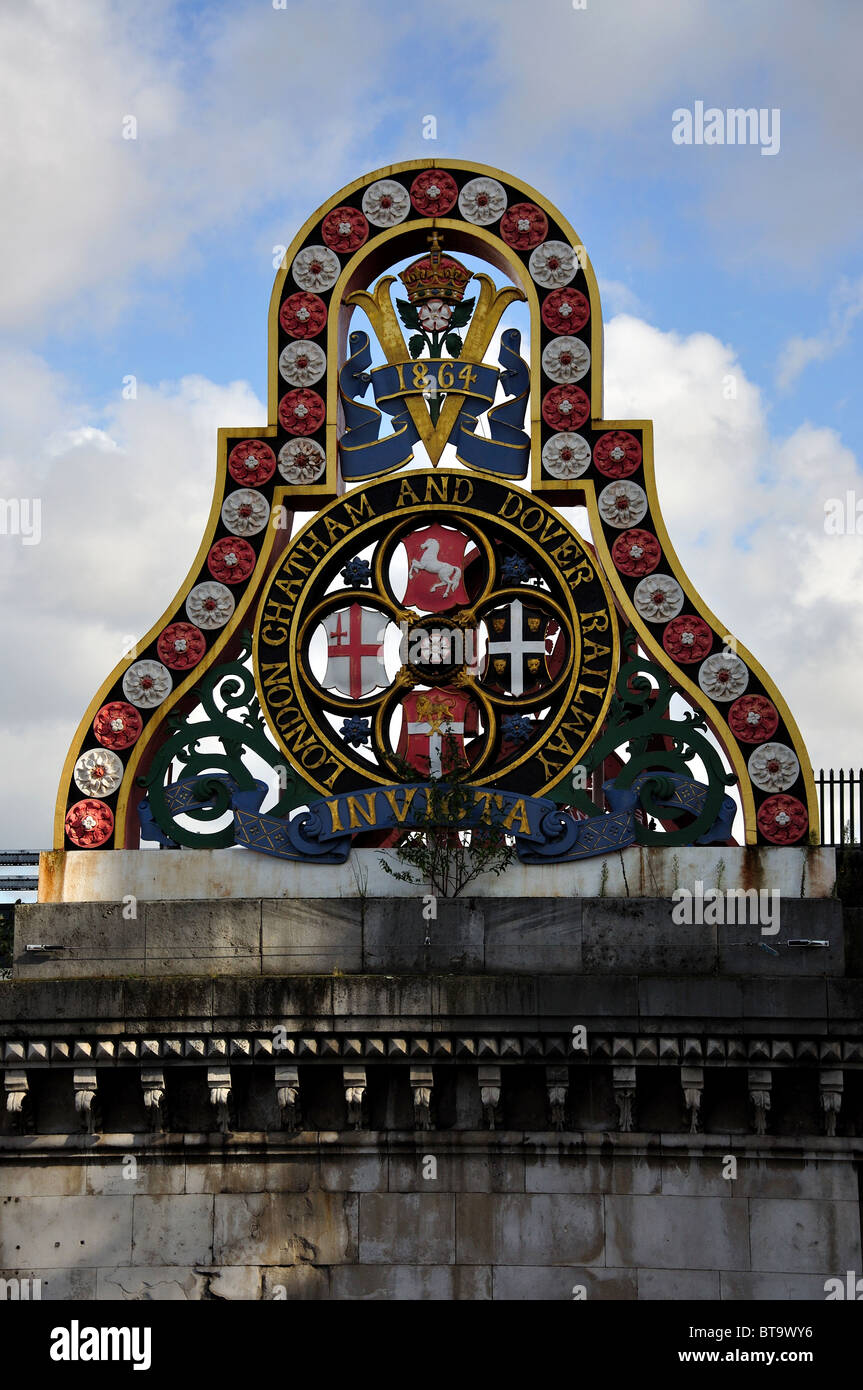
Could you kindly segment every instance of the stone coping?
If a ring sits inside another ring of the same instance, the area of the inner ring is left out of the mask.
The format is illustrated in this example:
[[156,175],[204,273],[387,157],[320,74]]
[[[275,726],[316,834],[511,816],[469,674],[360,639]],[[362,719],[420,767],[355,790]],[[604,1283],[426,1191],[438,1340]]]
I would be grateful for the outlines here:
[[[121,902],[129,894],[142,901],[177,901],[190,899],[363,897],[416,898],[428,889],[397,881],[380,867],[380,850],[354,849],[348,862],[341,866],[295,863],[240,848],[216,850],[174,850],[44,851],[39,858],[39,902]],[[499,876],[483,875],[470,887],[473,895],[493,898],[670,896],[675,887],[703,887],[775,889],[789,897],[830,897],[836,881],[836,849],[824,846],[768,848],[750,846],[665,848],[632,846],[628,849],[570,864],[532,866],[515,863]]]
[[479,1152],[522,1148],[539,1153],[609,1156],[613,1151],[634,1156],[658,1157],[663,1152],[713,1157],[727,1153],[730,1145],[749,1159],[775,1160],[781,1156],[798,1161],[859,1161],[863,1156],[863,1136],[757,1135],[734,1131],[702,1133],[658,1131],[577,1131],[485,1129],[471,1130],[366,1130],[292,1131],[287,1130],[211,1132],[102,1132],[90,1135],[74,1132],[45,1135],[0,1134],[0,1154],[27,1155],[33,1159],[96,1158],[105,1151],[122,1153],[134,1149],[163,1150],[167,1155],[191,1152],[237,1157],[262,1151],[297,1154],[344,1152],[378,1155],[382,1152],[425,1152],[432,1141],[436,1152],[474,1150]]

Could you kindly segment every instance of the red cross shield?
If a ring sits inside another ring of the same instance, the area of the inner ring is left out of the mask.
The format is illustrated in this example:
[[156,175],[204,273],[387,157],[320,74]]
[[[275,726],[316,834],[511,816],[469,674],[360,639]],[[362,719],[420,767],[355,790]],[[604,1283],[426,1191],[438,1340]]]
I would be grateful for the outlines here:
[[403,720],[398,749],[398,755],[424,776],[439,776],[467,764],[464,737],[478,732],[476,706],[464,693],[451,689],[433,688],[427,691],[415,691],[402,700]]
[[347,608],[337,609],[328,614],[323,623],[327,640],[327,664],[322,683],[324,687],[354,698],[361,698],[389,683],[383,659],[383,640],[388,618],[378,610],[369,609],[355,602]]
[[464,584],[465,550],[470,542],[468,537],[457,531],[448,530],[436,523],[406,536],[403,541],[408,561],[408,581],[402,602],[407,606],[430,612],[441,612],[453,607],[466,606],[470,601]]

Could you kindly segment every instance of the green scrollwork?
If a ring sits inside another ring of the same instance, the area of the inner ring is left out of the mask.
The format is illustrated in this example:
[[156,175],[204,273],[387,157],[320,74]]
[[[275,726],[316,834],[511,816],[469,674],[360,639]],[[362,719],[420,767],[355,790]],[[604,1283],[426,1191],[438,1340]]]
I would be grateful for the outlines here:
[[[716,823],[726,791],[737,779],[726,772],[718,751],[705,735],[708,727],[702,715],[688,710],[680,719],[669,718],[668,711],[674,688],[664,668],[634,653],[638,637],[631,628],[622,637],[622,649],[629,657],[620,668],[605,727],[583,760],[588,775],[625,744],[628,759],[614,780],[617,787],[626,790],[641,776],[640,801],[648,816],[660,821],[678,820],[686,814],[695,818],[683,828],[671,830],[651,829],[636,822],[637,843],[675,846],[692,845]],[[691,761],[699,756],[707,774],[707,791],[700,809],[673,802],[674,788],[666,773],[693,779]],[[560,804],[569,805],[589,815],[602,815],[602,808],[567,778],[546,795]]]
[[[234,844],[234,823],[207,834],[207,827],[219,821],[232,806],[233,791],[255,793],[256,779],[244,761],[244,753],[252,752],[277,774],[281,795],[267,814],[274,817],[286,817],[292,810],[315,799],[316,795],[270,740],[250,669],[245,664],[253,650],[250,633],[242,632],[242,647],[236,659],[214,668],[193,692],[201,707],[193,711],[195,718],[174,716],[165,721],[170,735],[158,750],[146,774],[136,780],[147,791],[148,812],[168,841],[189,848],[221,848]],[[191,778],[191,794],[179,804],[175,788],[181,780],[188,788]],[[218,746],[207,750],[199,747],[204,740],[218,740]],[[194,823],[190,826],[179,823],[179,814]],[[175,763],[180,770],[177,776],[172,775]]]

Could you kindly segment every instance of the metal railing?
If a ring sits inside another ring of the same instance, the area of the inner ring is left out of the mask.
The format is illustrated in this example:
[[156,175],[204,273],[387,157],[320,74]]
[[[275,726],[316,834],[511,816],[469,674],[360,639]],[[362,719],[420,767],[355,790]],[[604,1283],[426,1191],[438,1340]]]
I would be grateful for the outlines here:
[[[5,875],[0,872],[0,892],[35,892],[38,887],[38,876]],[[0,852],[0,868],[38,865],[39,859],[39,851],[23,851],[14,851]]]
[[819,807],[821,830],[821,844],[828,845],[857,844],[861,842],[861,829],[863,825],[863,769],[844,771],[827,770],[821,769],[815,777]]

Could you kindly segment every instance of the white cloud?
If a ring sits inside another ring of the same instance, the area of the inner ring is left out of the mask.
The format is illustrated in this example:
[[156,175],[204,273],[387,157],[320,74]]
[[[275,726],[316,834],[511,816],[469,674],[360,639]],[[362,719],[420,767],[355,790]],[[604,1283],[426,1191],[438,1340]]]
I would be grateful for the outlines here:
[[[863,673],[863,537],[826,535],[824,528],[825,502],[850,490],[860,495],[863,480],[856,458],[834,430],[807,423],[782,440],[769,434],[766,405],[759,390],[747,380],[731,348],[707,333],[681,336],[663,332],[642,321],[620,315],[606,325],[606,416],[654,419],[657,484],[670,538],[695,587],[723,623],[753,652],[783,692],[802,731],[815,766],[859,762],[863,756],[859,727],[859,691]],[[724,382],[735,381],[736,399],[726,399]]]
[[[103,413],[105,428],[83,426],[74,431],[75,443],[63,453],[57,453],[57,423],[67,409],[80,419],[96,413],[71,397],[64,382],[52,377],[58,396],[46,390],[45,368],[31,357],[28,372],[18,370],[14,386],[26,399],[41,398],[41,411],[31,419],[29,435],[16,434],[14,455],[0,459],[0,497],[39,496],[42,503],[42,539],[38,545],[24,546],[16,536],[0,536],[0,609],[3,613],[4,680],[0,689],[0,759],[6,796],[0,810],[0,844],[49,845],[54,799],[63,761],[79,718],[128,643],[146,632],[172,600],[197,552],[209,508],[215,474],[218,426],[255,426],[266,421],[265,408],[245,382],[222,386],[197,376],[154,387],[139,382],[137,400],[114,400]],[[0,436],[10,415],[14,424],[19,412],[0,371]],[[34,433],[33,419],[43,422],[41,431]]]
[[[120,0],[23,0],[0,8],[0,172],[5,198],[0,240],[4,277],[0,328],[79,327],[82,294],[89,324],[114,317],[135,293],[135,277],[151,270],[189,269],[198,262],[206,238],[268,205],[292,203],[284,225],[297,225],[333,186],[335,171],[349,173],[370,129],[398,104],[380,78],[380,68],[405,22],[346,0],[330,0],[325,12],[305,6],[277,12],[270,4],[247,4],[196,15],[192,36],[182,35],[183,5],[149,0],[145,12]],[[127,117],[134,117],[136,139],[123,138]],[[357,62],[357,53],[375,51],[375,62]]]

